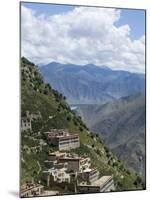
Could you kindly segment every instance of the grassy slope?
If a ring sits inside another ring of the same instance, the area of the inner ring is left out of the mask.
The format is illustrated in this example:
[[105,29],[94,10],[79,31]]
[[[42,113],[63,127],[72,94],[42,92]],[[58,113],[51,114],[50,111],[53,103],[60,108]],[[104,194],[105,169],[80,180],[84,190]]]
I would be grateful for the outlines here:
[[[103,144],[100,139],[98,135],[95,135],[89,132],[87,128],[80,118],[75,116],[73,112],[66,103],[64,97],[52,89],[49,85],[44,83],[40,75],[37,70],[36,66],[24,58],[22,58],[21,63],[22,80],[21,95],[21,105],[22,117],[27,109],[32,112],[36,111],[40,111],[42,116],[42,120],[37,120],[32,123],[33,128],[32,132],[22,132],[21,135],[21,182],[30,181],[34,178],[35,181],[41,180],[42,170],[44,167],[43,161],[47,158],[47,154],[49,150],[54,150],[54,147],[47,145],[43,147],[43,151],[38,153],[32,152],[30,148],[32,145],[34,146],[38,145],[41,138],[47,143],[44,133],[46,131],[50,128],[63,128],[68,130],[72,133],[78,132],[80,135],[81,147],[72,151],[80,155],[86,154],[90,156],[93,165],[99,169],[101,174],[113,174],[117,190],[143,189],[139,179],[135,173],[130,171],[115,157],[112,154]],[[53,115],[52,119],[48,118]]]

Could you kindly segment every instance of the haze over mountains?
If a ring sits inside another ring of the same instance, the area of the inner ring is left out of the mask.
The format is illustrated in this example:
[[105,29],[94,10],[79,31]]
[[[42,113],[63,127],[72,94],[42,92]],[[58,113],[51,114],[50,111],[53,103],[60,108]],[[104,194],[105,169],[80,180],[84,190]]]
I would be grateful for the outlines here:
[[132,95],[144,90],[145,84],[145,79],[144,74],[130,73],[132,72],[111,70],[111,69],[105,66],[101,66],[99,67],[92,64],[84,65],[84,66],[69,64],[62,64],[54,62],[46,65],[39,68],[45,80],[52,85],[53,89],[54,88],[67,97],[68,104],[102,104],[120,98],[120,97]]
[[78,105],[76,112],[81,116],[88,126],[92,131],[98,133],[103,139],[105,144],[111,149],[114,154],[118,156],[118,158],[122,160],[130,167],[134,169],[144,177],[144,173],[145,167],[144,163],[145,161],[145,94],[141,93],[131,96],[122,98],[113,102],[102,105]]

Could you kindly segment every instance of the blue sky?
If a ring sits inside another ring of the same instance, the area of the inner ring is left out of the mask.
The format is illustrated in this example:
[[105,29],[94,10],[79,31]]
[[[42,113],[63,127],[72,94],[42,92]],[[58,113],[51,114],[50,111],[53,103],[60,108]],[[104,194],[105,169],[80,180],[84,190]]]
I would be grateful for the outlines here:
[[121,11],[121,15],[120,19],[116,25],[119,26],[125,24],[129,24],[129,25],[131,28],[131,38],[133,39],[137,39],[143,35],[144,33],[145,35],[145,12],[144,10],[122,9]]
[[33,62],[37,64],[46,64],[54,61],[54,62],[78,64],[83,65],[91,63],[100,66],[106,66],[116,70],[125,70],[135,72],[145,72],[145,10],[127,9],[115,9],[98,7],[74,6],[52,4],[32,3],[22,3],[21,12],[22,56],[26,57]]
[[[121,9],[121,16],[118,22],[115,23],[116,26],[127,24],[130,26],[131,30],[130,35],[132,40],[133,39],[137,39],[143,35],[145,34],[145,12],[144,10],[130,9]],[[53,4],[35,3],[22,3],[25,7],[29,8],[37,12],[37,14],[42,14],[42,13],[50,15],[58,14],[67,12],[74,9],[75,7],[76,6],[66,5],[61,5]]]
[[38,14],[44,13],[50,15],[58,14],[61,13],[66,12],[75,8],[75,6],[58,5],[54,4],[38,3],[22,3],[25,7],[30,8],[33,10],[37,11]]

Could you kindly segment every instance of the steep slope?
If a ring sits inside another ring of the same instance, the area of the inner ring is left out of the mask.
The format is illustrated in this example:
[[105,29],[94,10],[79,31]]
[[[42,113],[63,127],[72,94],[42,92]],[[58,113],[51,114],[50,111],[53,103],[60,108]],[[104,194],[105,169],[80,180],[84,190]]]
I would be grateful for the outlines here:
[[144,90],[144,86],[145,84],[144,79],[144,75],[142,74],[131,73],[124,71],[114,71],[109,68],[104,66],[100,66],[100,67],[90,64],[82,66],[78,65],[68,64],[62,64],[53,62],[47,65],[43,66],[39,68],[45,80],[49,83],[57,90],[67,97],[67,101],[71,104],[102,104],[119,98],[123,96],[126,96],[134,94],[140,91]]
[[113,102],[105,104],[101,106],[95,105],[90,105],[78,106],[78,112],[82,117],[82,118],[88,125],[90,129],[95,132],[100,134],[104,141],[107,146],[113,151],[115,155],[117,155],[119,159],[123,160],[127,165],[134,169],[144,177],[145,165],[144,166],[145,160],[145,94],[137,94],[137,95],[126,97]]
[[[74,150],[77,154],[84,155],[86,154],[91,157],[92,165],[97,167],[101,174],[109,174],[113,175],[115,180],[116,190],[128,190],[141,189],[145,187],[138,176],[134,172],[130,171],[106,148],[98,135],[95,135],[89,132],[87,128],[80,118],[79,116],[78,118],[66,103],[64,97],[56,91],[51,88],[49,84],[45,84],[35,65],[23,57],[21,60],[21,72],[22,76],[21,81],[21,117],[24,116],[26,111],[35,112],[40,111],[41,115],[41,119],[35,119],[32,123],[32,131],[22,131],[21,134],[21,184],[27,181],[32,181],[33,179],[38,182],[42,180],[42,171],[44,168],[44,160],[47,159],[48,151],[53,151],[55,147],[49,146],[44,133],[46,131],[50,128],[60,128],[67,129],[71,133],[78,132],[80,135],[81,147],[75,150]],[[38,147],[42,147],[42,150],[34,151],[32,147]]]

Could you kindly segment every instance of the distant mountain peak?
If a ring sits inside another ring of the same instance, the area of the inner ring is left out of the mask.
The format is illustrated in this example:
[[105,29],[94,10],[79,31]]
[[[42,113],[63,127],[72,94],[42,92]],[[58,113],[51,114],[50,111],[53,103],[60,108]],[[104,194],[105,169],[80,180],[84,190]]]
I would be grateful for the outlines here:
[[58,62],[53,61],[53,62],[50,63],[52,64],[61,64]]
[[112,70],[112,69],[106,66],[101,65],[103,66],[98,66],[91,63],[87,64],[85,66],[93,68],[92,67],[94,68],[97,67],[101,69],[103,69]]

